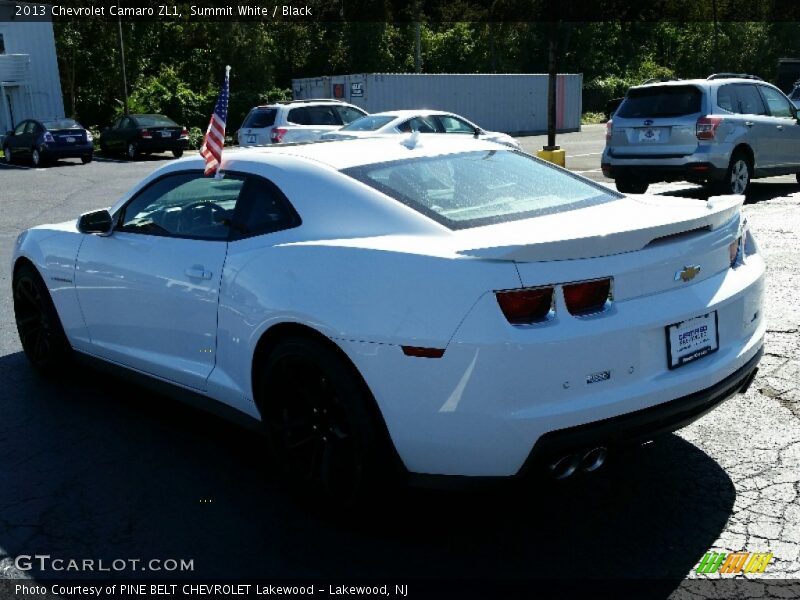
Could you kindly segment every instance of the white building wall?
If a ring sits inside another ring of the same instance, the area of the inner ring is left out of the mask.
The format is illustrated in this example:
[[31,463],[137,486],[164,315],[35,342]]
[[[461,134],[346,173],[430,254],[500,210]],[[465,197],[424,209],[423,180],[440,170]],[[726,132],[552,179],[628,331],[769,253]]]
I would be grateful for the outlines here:
[[[8,104],[8,95],[11,99],[14,123],[18,123],[26,118],[37,118],[41,119],[65,116],[52,21],[37,21],[9,20],[7,13],[13,10],[14,3],[0,2],[0,33],[3,37],[5,48],[5,54],[0,56],[0,91],[3,95],[0,99],[0,136],[10,128]],[[8,80],[18,71],[20,62],[27,62],[26,73],[23,80]]]

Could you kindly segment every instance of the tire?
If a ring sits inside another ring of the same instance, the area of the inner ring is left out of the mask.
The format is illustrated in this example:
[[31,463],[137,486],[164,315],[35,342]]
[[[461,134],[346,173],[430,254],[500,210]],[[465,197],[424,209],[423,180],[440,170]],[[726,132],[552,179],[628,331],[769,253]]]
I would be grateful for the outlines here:
[[3,148],[4,156],[4,160],[6,164],[12,164],[13,160],[12,153],[11,149],[9,147],[5,147]]
[[40,167],[44,166],[44,162],[38,149],[33,148],[31,152],[31,162],[34,167]]
[[629,194],[642,194],[646,192],[649,186],[647,182],[629,179],[616,179],[615,182],[616,188],[619,192]]
[[179,150],[172,150],[172,153],[175,158],[181,158],[184,152],[182,149],[177,149]]
[[752,177],[753,167],[748,157],[743,152],[737,152],[732,156],[724,179],[715,186],[715,191],[720,194],[746,194],[748,188]]
[[294,483],[312,490],[315,497],[322,496],[342,506],[352,506],[387,473],[381,441],[381,429],[370,410],[374,401],[363,383],[350,366],[331,348],[311,338],[292,337],[281,341],[261,365],[256,365],[260,372],[257,388],[257,396],[271,451],[279,467]]
[[25,354],[31,364],[39,371],[45,373],[59,372],[70,363],[72,351],[63,329],[61,322],[46,286],[38,272],[31,264],[24,264],[15,271],[12,285],[15,317],[19,337]]
[[136,144],[132,142],[129,142],[126,147],[125,156],[130,160],[135,160],[139,153],[138,149]]
[[83,164],[87,164],[92,162],[93,160],[93,156],[94,155],[91,154],[87,155],[81,156],[81,160]]

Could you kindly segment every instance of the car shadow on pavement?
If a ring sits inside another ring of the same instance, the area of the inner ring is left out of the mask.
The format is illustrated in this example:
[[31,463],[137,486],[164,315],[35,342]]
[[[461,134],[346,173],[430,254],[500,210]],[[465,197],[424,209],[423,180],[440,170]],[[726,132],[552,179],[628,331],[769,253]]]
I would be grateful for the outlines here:
[[[786,196],[800,192],[800,186],[795,183],[761,182],[755,181],[751,183],[746,195],[745,204],[752,204]],[[691,187],[661,192],[658,195],[669,196],[674,196],[697,199],[706,200],[711,196],[716,194],[710,192],[704,187],[686,184]]]
[[[267,468],[259,437],[164,397],[91,369],[76,370],[53,380],[36,375],[19,352],[0,357],[0,457],[0,558],[39,553],[62,558],[115,560],[121,558],[194,560],[192,573],[123,573],[128,576],[203,578],[344,578],[443,579],[486,578],[613,579],[642,578],[658,580],[662,592],[647,597],[666,597],[695,566],[718,537],[732,511],[736,491],[727,474],[707,454],[673,434],[615,460],[599,472],[563,482],[534,482],[464,491],[401,490],[367,507],[353,512],[315,506],[314,500],[298,501]],[[88,576],[92,573],[29,572],[36,579]]]

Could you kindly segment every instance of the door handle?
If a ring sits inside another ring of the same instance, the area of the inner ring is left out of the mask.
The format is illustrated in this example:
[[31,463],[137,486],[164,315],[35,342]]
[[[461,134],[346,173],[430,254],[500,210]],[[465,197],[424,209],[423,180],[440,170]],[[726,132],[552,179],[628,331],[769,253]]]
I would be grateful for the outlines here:
[[781,131],[783,130],[783,125],[777,125],[776,128]]
[[748,127],[752,127],[754,124],[754,122],[748,121],[747,121],[743,124]]
[[189,268],[185,270],[185,273],[188,277],[202,279],[211,279],[212,275],[211,271],[207,271],[202,267],[194,266],[196,267]]

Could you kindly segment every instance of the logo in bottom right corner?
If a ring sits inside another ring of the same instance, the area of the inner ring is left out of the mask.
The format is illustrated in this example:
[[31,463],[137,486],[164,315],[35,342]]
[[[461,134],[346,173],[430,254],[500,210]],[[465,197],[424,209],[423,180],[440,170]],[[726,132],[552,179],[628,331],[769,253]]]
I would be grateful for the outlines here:
[[729,575],[764,573],[773,556],[772,552],[755,553],[745,552],[727,553],[708,552],[704,556],[696,568],[696,573],[701,574],[731,574]]

